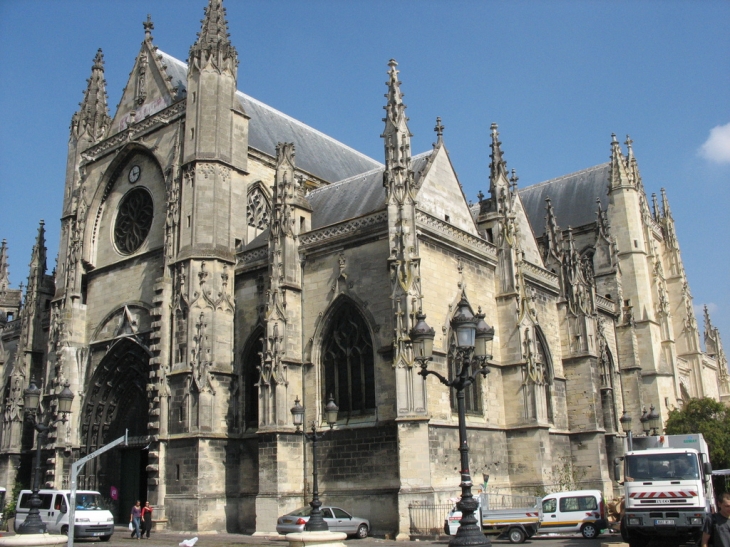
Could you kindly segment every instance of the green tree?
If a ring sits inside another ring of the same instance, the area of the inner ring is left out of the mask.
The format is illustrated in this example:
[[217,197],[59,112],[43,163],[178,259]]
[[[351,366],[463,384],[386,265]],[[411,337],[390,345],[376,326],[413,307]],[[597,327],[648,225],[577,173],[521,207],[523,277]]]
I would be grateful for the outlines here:
[[666,435],[680,434],[701,433],[708,445],[710,454],[710,460],[714,469],[723,469],[730,468],[730,408],[711,398],[703,398],[699,399],[692,399],[679,410],[671,410],[665,426]]

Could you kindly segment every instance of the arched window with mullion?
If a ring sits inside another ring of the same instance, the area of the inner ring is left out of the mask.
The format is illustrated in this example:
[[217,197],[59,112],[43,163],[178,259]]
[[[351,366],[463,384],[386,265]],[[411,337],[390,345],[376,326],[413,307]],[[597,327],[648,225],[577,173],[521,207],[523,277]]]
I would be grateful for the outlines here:
[[371,337],[365,321],[353,303],[345,302],[340,304],[332,314],[323,340],[322,361],[324,372],[324,402],[332,393],[339,408],[340,416],[348,418],[357,415],[373,413],[375,409],[375,388],[374,357]]

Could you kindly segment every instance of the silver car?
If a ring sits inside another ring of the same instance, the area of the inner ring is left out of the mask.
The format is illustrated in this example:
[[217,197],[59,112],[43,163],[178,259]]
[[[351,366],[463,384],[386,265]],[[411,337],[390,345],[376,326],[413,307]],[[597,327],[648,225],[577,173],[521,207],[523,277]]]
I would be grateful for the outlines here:
[[[343,532],[361,539],[368,536],[370,525],[367,519],[355,517],[340,508],[327,506],[321,508],[324,520],[327,524],[330,532]],[[312,510],[311,506],[307,506],[280,517],[277,521],[276,531],[281,534],[294,533],[303,532]]]

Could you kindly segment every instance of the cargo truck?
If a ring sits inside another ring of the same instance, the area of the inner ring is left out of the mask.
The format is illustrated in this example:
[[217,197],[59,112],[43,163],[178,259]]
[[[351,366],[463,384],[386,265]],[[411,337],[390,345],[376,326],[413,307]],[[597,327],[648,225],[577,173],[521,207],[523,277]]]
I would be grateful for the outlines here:
[[715,501],[711,477],[712,472],[707,444],[701,434],[683,435],[661,435],[634,438],[632,448],[626,451],[624,457],[614,459],[614,474],[618,481],[623,463],[624,511],[621,521],[621,536],[632,547],[645,547],[652,538],[662,538],[663,545],[678,545],[682,543],[699,541],[705,517],[715,510]]

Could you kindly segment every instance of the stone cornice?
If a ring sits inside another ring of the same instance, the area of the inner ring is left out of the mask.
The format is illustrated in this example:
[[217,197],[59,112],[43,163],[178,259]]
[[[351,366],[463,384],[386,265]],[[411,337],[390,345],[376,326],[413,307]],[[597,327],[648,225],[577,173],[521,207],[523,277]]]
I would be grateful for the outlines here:
[[387,224],[387,211],[381,209],[381,211],[368,215],[356,218],[349,221],[329,226],[308,232],[299,236],[300,245],[310,250],[320,244],[338,240],[355,235],[359,232],[370,231],[374,228],[385,228]]
[[481,257],[492,263],[496,263],[497,253],[496,247],[482,238],[469,233],[439,219],[420,210],[416,210],[416,217],[417,227],[432,234],[438,240],[458,244],[463,248],[470,250],[477,256]]
[[126,129],[92,146],[81,153],[81,157],[88,163],[95,162],[100,158],[155,130],[168,125],[172,122],[184,115],[186,107],[186,100],[181,100],[168,107],[130,126]]

